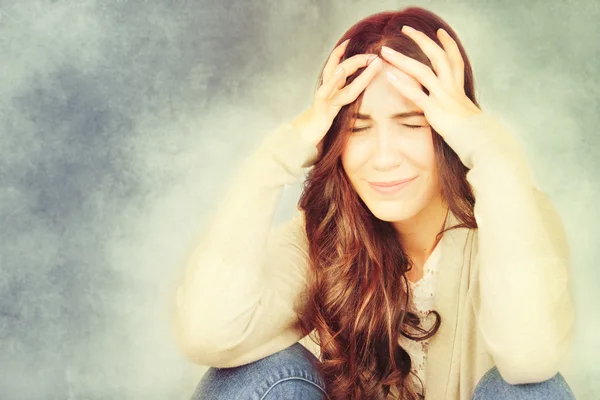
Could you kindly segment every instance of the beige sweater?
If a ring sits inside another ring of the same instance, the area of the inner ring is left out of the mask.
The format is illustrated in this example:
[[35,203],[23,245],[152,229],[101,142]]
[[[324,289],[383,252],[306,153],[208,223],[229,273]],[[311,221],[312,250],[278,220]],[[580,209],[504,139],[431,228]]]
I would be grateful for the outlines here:
[[[574,311],[568,287],[570,261],[566,236],[560,217],[546,195],[536,187],[521,147],[498,118],[487,113],[471,117],[455,129],[461,132],[448,142],[470,169],[467,176],[476,196],[475,215],[479,228],[475,230],[462,228],[448,231],[437,245],[442,246],[435,295],[435,305],[443,320],[438,332],[430,340],[426,365],[426,399],[453,399],[470,400],[475,385],[488,369],[496,365],[505,380],[513,384],[536,382],[548,379],[558,372],[558,365],[570,348],[574,322]],[[299,211],[288,221],[273,229],[273,221],[283,187],[297,182],[316,160],[317,148],[302,140],[297,129],[285,122],[270,133],[259,147],[244,160],[200,242],[190,256],[183,282],[177,291],[175,329],[181,350],[195,364],[217,367],[233,367],[256,361],[300,341],[319,357],[319,351],[309,336],[301,338],[292,304],[305,286],[308,255],[303,213]],[[457,224],[456,218],[450,213],[445,226]]]

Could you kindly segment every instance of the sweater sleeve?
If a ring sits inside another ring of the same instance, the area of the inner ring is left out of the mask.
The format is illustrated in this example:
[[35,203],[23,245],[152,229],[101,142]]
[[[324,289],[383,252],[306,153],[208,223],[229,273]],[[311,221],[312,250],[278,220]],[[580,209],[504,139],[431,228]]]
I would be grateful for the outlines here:
[[216,367],[231,367],[250,363],[290,346],[302,338],[298,327],[295,311],[305,284],[308,259],[308,245],[304,229],[304,215],[300,210],[288,221],[275,228],[271,228],[283,186],[298,181],[304,169],[314,164],[318,152],[317,148],[303,139],[297,129],[291,123],[284,123],[268,135],[258,149],[245,159],[229,185],[226,193],[204,236],[189,258],[183,281],[176,293],[175,329],[178,342],[188,359],[197,364]]
[[482,135],[487,139],[470,141],[481,145],[472,149],[472,167],[466,175],[475,195],[474,213],[478,226],[479,300],[476,312],[479,331],[503,378],[511,384],[518,384],[538,382],[552,378],[558,371],[560,362],[570,348],[574,323],[574,312],[568,286],[570,261],[567,238],[561,218],[546,194],[536,186],[522,148],[503,123],[492,115],[482,114],[471,118],[463,125],[465,142],[473,135]]

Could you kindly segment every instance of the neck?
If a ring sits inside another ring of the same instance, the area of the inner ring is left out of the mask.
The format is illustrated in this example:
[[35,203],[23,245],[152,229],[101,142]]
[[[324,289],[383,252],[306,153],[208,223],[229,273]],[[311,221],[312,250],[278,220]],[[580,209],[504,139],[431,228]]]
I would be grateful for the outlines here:
[[412,261],[418,265],[423,265],[438,243],[436,236],[443,228],[448,212],[448,207],[439,196],[419,213],[408,220],[399,221],[393,223],[403,247]]

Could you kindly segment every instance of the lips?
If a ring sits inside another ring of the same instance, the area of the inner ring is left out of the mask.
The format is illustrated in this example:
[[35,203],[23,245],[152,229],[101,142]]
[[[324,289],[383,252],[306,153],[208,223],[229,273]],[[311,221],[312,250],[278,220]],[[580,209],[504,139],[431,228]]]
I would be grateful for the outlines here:
[[367,182],[374,186],[383,187],[388,187],[397,185],[411,180],[415,178],[416,177],[411,177],[413,178],[408,178],[406,179],[393,181],[385,182]]
[[379,184],[376,184],[369,182],[370,185],[373,190],[381,194],[388,195],[394,194],[400,191],[405,187],[409,185],[413,180],[418,177],[396,181],[386,182],[379,182]]

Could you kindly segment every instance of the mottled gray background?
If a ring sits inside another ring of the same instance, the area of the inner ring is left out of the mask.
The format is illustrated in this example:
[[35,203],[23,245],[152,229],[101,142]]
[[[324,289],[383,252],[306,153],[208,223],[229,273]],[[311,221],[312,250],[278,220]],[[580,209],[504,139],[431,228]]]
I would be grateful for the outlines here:
[[[239,162],[272,129],[309,107],[319,68],[338,37],[353,23],[372,13],[416,4],[435,11],[455,27],[472,59],[481,106],[505,118],[525,142],[534,172],[565,218],[573,254],[573,288],[578,314],[577,337],[571,360],[563,372],[581,400],[600,397],[599,334],[600,276],[597,259],[599,173],[599,101],[600,13],[598,1],[490,1],[472,0],[403,2],[399,1],[187,1],[183,0],[127,1],[0,1],[0,399],[187,399],[206,368],[188,363],[175,347],[169,321],[174,291],[182,276],[185,259]],[[277,220],[290,216],[299,194],[299,185],[285,190]]]

